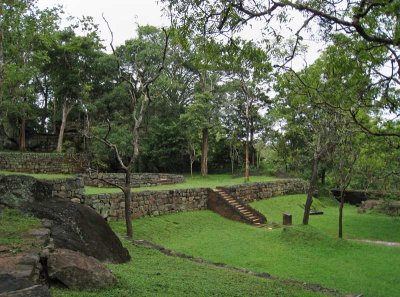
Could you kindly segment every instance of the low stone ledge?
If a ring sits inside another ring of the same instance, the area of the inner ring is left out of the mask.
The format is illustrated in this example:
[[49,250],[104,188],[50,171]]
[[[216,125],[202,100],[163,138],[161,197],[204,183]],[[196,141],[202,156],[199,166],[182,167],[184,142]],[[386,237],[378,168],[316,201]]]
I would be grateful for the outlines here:
[[[174,184],[181,183],[185,181],[184,175],[171,174],[163,173],[132,173],[131,178],[131,183],[132,187],[151,186],[163,185],[168,184]],[[116,187],[112,184],[123,185],[125,181],[125,173],[94,173],[89,176],[88,174],[81,175],[83,178],[86,186],[103,187]]]

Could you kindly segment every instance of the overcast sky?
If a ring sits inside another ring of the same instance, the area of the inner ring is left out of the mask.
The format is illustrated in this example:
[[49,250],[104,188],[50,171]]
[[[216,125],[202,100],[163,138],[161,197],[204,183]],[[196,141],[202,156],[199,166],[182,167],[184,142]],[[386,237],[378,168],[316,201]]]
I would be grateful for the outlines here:
[[92,0],[38,0],[38,6],[41,8],[52,7],[58,4],[62,5],[67,15],[78,17],[85,15],[93,17],[95,23],[99,24],[100,32],[100,36],[105,40],[105,44],[109,45],[110,36],[109,32],[101,16],[103,12],[114,33],[114,45],[122,44],[126,40],[135,36],[136,24],[144,25],[148,24],[158,26],[168,26],[168,18],[162,15],[161,5],[157,5],[156,0],[114,0],[110,1]]
[[[157,4],[157,0],[111,0],[113,1],[95,0],[38,0],[38,8],[53,7],[59,4],[62,5],[66,14],[76,17],[87,16],[92,16],[95,23],[99,25],[100,35],[109,51],[110,34],[107,27],[102,18],[102,12],[108,21],[114,33],[114,46],[120,45],[126,40],[135,37],[136,24],[145,25],[152,25],[160,27],[169,25],[169,20],[162,12],[162,6]],[[319,51],[322,45],[307,41],[310,49],[306,56],[295,58],[293,67],[299,69],[304,67],[304,58],[309,63],[314,61],[319,55]],[[253,24],[253,27],[241,33],[241,37],[248,39],[255,39],[260,38],[262,30],[261,24]],[[294,13],[293,21],[285,26],[296,31],[303,21],[301,14],[297,12],[297,17]],[[289,36],[294,34],[287,29],[283,28],[284,35]]]

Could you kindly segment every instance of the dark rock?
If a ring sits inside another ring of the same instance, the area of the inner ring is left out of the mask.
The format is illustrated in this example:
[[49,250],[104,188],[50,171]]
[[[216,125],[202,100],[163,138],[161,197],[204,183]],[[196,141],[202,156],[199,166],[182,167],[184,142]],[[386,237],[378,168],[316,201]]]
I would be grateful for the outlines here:
[[[343,194],[344,202],[349,203],[354,205],[358,205],[362,203],[362,201],[365,201],[371,199],[378,199],[382,198],[386,195],[385,194],[381,192],[370,191],[360,190],[347,190],[343,192]],[[340,190],[338,189],[332,189],[331,192],[334,197],[339,201],[340,201]]]
[[2,274],[0,277],[0,297],[49,297],[51,296],[49,292],[47,287],[42,285],[37,285],[25,278],[18,278],[14,276],[7,274]]
[[14,291],[9,292],[1,294],[0,293],[0,297],[51,297],[50,293],[47,287],[43,285],[33,285],[33,286]]
[[26,278],[31,280],[35,280],[39,279],[40,269],[39,257],[37,253],[33,252],[21,254],[14,256],[0,257],[0,274],[5,275],[11,275],[18,278]]
[[323,211],[315,210],[311,210],[310,213],[310,215],[322,215],[325,213]]
[[62,283],[64,285],[68,288],[78,290],[82,290],[105,289],[111,287],[116,284],[116,279],[110,270],[93,257],[89,257],[81,253],[64,249],[59,249],[50,254],[47,260],[48,276],[50,280]]
[[0,204],[13,208],[18,208],[39,218],[49,220],[52,222],[45,225],[50,227],[55,248],[64,248],[82,252],[87,255],[92,256],[101,261],[109,261],[115,263],[120,263],[129,261],[130,257],[128,252],[122,245],[119,239],[111,229],[104,219],[92,209],[81,204],[74,203],[66,199],[53,197],[52,192],[52,182],[40,181],[28,176],[17,175],[3,176],[0,175]]
[[51,186],[30,176],[18,175],[10,175],[6,176],[0,175],[0,204],[7,206],[11,208],[21,208],[24,203],[38,201],[42,201],[47,198],[51,197]]
[[48,219],[54,221],[51,225],[51,236],[53,240],[55,248],[63,248],[81,252],[89,256],[91,256],[101,261],[108,261],[114,263],[121,263],[129,261],[130,257],[128,252],[122,245],[119,239],[111,229],[104,219],[92,209],[84,205],[75,203],[65,200],[59,200],[57,201],[50,201],[25,204],[24,208],[34,215],[42,219]]
[[367,201],[362,201],[360,207],[358,208],[358,212],[362,213],[372,209],[381,204],[385,201],[382,200],[365,200]]

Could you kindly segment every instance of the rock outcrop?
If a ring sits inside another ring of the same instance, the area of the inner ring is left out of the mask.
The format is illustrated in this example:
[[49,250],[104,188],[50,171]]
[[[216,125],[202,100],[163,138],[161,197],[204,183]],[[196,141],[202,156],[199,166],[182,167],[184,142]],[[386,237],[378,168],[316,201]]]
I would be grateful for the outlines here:
[[88,257],[79,252],[63,249],[58,249],[47,256],[47,271],[49,280],[61,283],[70,289],[79,290],[84,290],[105,289],[111,287],[116,284],[116,279],[110,270],[93,257]]
[[33,283],[33,282],[25,278],[19,278],[8,274],[0,275],[0,297],[51,297],[47,286]]
[[81,252],[89,256],[91,256],[101,261],[106,261],[114,263],[121,263],[129,261],[130,257],[128,252],[122,245],[119,239],[111,229],[104,219],[92,209],[87,206],[67,201],[52,201],[31,203],[25,206],[25,210],[37,217],[43,219],[49,219],[52,223],[50,227],[55,248],[63,248]]
[[111,229],[105,220],[91,208],[82,204],[74,203],[66,199],[58,198],[51,195],[51,187],[48,183],[40,181],[28,176],[11,175],[9,176],[0,176],[0,205],[4,205],[13,208],[18,208],[41,219],[46,219],[50,221],[51,236],[54,242],[55,248],[61,248],[74,250],[95,258],[101,261],[106,261],[114,263],[121,263],[129,261],[130,257],[128,252],[122,245],[119,239]]

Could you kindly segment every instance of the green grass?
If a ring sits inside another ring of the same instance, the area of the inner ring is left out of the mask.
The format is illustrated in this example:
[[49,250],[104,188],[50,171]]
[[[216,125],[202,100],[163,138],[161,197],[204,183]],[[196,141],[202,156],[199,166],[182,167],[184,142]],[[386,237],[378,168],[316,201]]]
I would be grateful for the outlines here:
[[235,296],[239,297],[246,296],[270,296],[283,297],[288,296],[316,297],[325,295],[304,290],[300,287],[289,285],[280,281],[267,280],[245,274],[203,264],[194,263],[187,260],[167,256],[157,251],[145,248],[135,247],[126,241],[122,241],[128,249],[133,259],[129,263],[116,265],[112,264],[108,265],[119,280],[117,286],[111,289],[94,292],[79,292],[56,288],[51,289],[52,297],[117,297],[178,296]]
[[[212,174],[205,177],[199,175],[195,175],[192,177],[189,175],[185,175],[185,182],[177,184],[156,186],[144,187],[136,188],[132,188],[132,192],[139,192],[149,190],[153,191],[177,189],[198,188],[215,188],[218,186],[225,186],[238,184],[245,183],[245,178],[232,178],[232,176],[228,174]],[[89,187],[85,187],[85,194],[91,194],[114,193],[122,191],[117,188],[107,188]],[[278,180],[276,178],[267,176],[251,176],[249,182],[265,182],[269,181]]]
[[[345,238],[359,238],[375,240],[392,241],[400,242],[400,217],[393,217],[377,213],[371,213],[359,214],[356,207],[345,203],[343,220],[344,224],[343,230]],[[252,203],[252,206],[267,216],[268,221],[282,223],[282,213],[287,212],[292,214],[294,224],[301,224],[303,216],[303,206],[306,199],[305,195],[293,195],[282,198],[278,197],[270,199],[262,200]],[[325,213],[321,215],[310,216],[310,224],[332,236],[336,237],[338,233],[338,202],[334,199],[314,199],[313,206],[316,210],[321,210]]]
[[[176,251],[217,262],[221,262],[261,272],[267,272],[279,277],[294,279],[310,283],[315,283],[349,293],[362,293],[366,296],[398,296],[400,285],[398,278],[400,274],[400,249],[337,239],[334,224],[331,226],[337,216],[337,209],[333,204],[325,203],[324,216],[311,218],[310,226],[295,226],[284,229],[259,228],[225,219],[210,211],[189,212],[134,220],[135,238],[148,240]],[[346,206],[345,219],[345,235],[360,238],[373,238],[394,241],[398,240],[399,220],[372,214],[356,214],[354,208]],[[295,223],[299,221],[300,206],[306,199],[301,195],[268,199],[255,203],[255,207],[267,214],[270,219],[281,221],[281,211],[288,211],[294,214]],[[124,233],[124,225],[121,221],[112,224],[118,233]],[[349,226],[358,219],[363,222],[363,227],[358,231],[359,225]],[[330,222],[326,227],[322,219]],[[276,205],[283,209],[272,210]],[[378,231],[373,229],[378,223]]]
[[32,173],[15,172],[7,171],[0,171],[0,175],[25,175],[33,177],[39,179],[48,179],[46,180],[61,179],[70,178],[74,176],[70,174],[50,174],[34,173],[30,174]]
[[11,209],[5,208],[0,213],[0,245],[14,246],[23,244],[27,243],[24,237],[29,230],[36,227],[40,225],[40,220],[32,217],[22,215],[19,211]]

